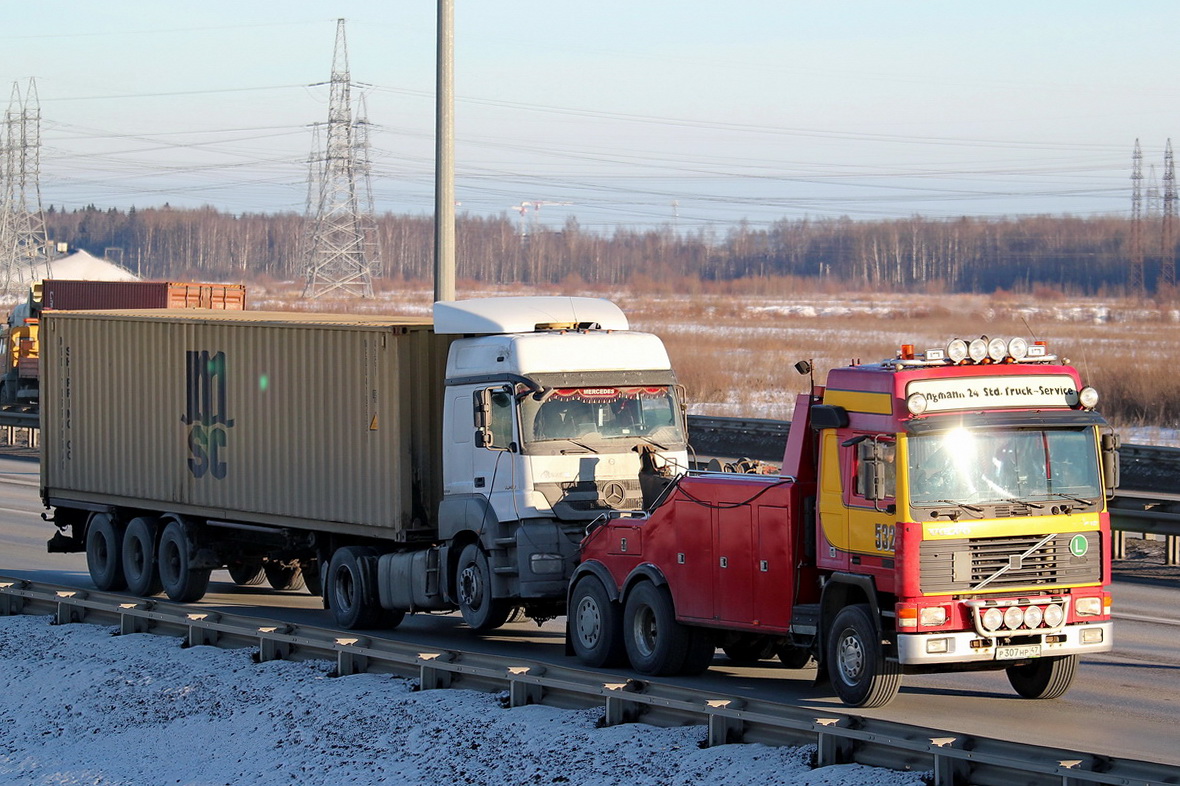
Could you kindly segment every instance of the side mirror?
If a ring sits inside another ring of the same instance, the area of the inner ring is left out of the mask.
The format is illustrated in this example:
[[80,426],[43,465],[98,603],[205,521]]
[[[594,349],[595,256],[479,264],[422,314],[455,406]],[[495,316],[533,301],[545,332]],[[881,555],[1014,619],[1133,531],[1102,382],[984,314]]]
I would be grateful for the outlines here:
[[1101,435],[1100,443],[1101,447],[1101,459],[1104,482],[1104,489],[1107,497],[1113,497],[1115,491],[1120,483],[1120,458],[1119,449],[1121,442],[1119,435],[1113,432],[1106,432]]

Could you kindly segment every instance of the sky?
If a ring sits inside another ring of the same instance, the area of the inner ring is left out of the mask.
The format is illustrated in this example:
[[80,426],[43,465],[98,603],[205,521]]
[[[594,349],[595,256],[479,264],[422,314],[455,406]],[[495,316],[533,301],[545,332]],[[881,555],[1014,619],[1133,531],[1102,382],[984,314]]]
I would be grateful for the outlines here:
[[204,784],[334,786],[339,783],[426,786],[454,783],[530,786],[539,783],[568,783],[583,786],[733,786],[921,786],[922,775],[847,764],[810,770],[811,748],[772,748],[755,744],[699,748],[706,732],[701,725],[667,729],[635,724],[597,728],[602,709],[564,710],[535,705],[505,710],[496,694],[451,689],[414,692],[409,680],[374,673],[330,678],[330,661],[253,663],[251,650],[225,650],[204,646],[183,649],[181,639],[143,634],[116,636],[117,628],[80,624],[55,626],[49,617],[0,617],[0,773],[2,781],[30,786],[73,784]]
[[[1180,90],[1172,77],[1180,63],[1172,32],[1180,26],[1180,4],[1163,0],[1121,4],[1092,0],[995,0],[986,4],[897,2],[882,0],[743,0],[737,3],[600,0],[594,3],[455,0],[456,192],[459,214],[508,217],[521,226],[559,227],[571,218],[587,230],[659,227],[722,232],[742,221],[761,227],[782,219],[996,216],[1021,214],[1130,215],[1132,149],[1140,139],[1145,189],[1163,182],[1164,148],[1172,134]],[[235,213],[305,211],[314,125],[325,123],[337,18],[344,18],[353,98],[363,97],[371,150],[371,186],[377,212],[432,214],[436,2],[386,0],[205,2],[41,0],[0,10],[0,89],[27,94],[33,77],[41,114],[41,203],[58,207],[209,206]]]

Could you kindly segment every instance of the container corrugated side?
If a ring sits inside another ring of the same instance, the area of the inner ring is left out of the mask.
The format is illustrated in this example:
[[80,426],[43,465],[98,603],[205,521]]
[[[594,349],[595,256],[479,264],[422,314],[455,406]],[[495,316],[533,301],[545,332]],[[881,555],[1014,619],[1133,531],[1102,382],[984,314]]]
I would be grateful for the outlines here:
[[446,351],[453,337],[437,335],[422,321],[328,315],[191,311],[51,312],[43,325],[42,440],[42,486],[46,498],[128,505],[207,517],[408,539],[430,537],[441,491],[441,413]]

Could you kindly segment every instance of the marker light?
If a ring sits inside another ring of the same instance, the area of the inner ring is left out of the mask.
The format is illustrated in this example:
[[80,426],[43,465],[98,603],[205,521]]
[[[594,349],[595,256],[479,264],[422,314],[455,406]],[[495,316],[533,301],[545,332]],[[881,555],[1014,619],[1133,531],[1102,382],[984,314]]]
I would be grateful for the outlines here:
[[987,357],[988,349],[988,345],[987,340],[981,337],[971,341],[968,348],[968,353],[971,360],[977,363],[982,361]]
[[1007,345],[1007,353],[1013,360],[1018,362],[1024,359],[1028,354],[1029,346],[1027,341],[1021,337],[1015,337],[1010,339]]
[[928,406],[928,399],[923,393],[914,393],[909,396],[906,401],[908,411],[913,415],[922,415],[926,410]]
[[1002,338],[996,337],[989,341],[987,347],[987,354],[993,361],[998,362],[1004,360],[1007,355],[1007,342]]
[[964,340],[956,338],[949,342],[946,348],[947,357],[956,365],[968,357],[968,345]]
[[1097,406],[1099,398],[1098,392],[1093,387],[1085,386],[1079,393],[1079,401],[1082,406],[1087,409],[1092,409]]

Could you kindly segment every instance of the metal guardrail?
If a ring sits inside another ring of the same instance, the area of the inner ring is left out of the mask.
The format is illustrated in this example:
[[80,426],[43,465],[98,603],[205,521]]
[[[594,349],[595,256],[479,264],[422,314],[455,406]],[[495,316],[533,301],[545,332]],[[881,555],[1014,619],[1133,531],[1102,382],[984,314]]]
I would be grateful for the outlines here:
[[189,646],[209,645],[227,648],[256,648],[258,662],[274,660],[332,659],[339,677],[364,672],[389,673],[416,680],[421,690],[457,688],[506,693],[505,707],[540,704],[562,708],[601,707],[605,726],[637,721],[658,726],[704,725],[706,746],[742,742],[776,745],[817,745],[817,766],[850,763],[932,773],[934,786],[1006,786],[1013,783],[1049,786],[1180,784],[1180,766],[1130,760],[945,732],[851,715],[822,712],[764,701],[719,695],[714,692],[653,683],[509,657],[450,650],[425,650],[420,646],[346,632],[197,610],[190,606],[0,577],[0,615],[31,614],[51,615],[58,624],[85,622],[118,626],[121,634],[150,633],[183,637]]

